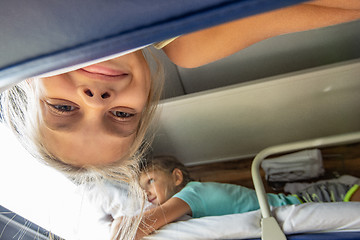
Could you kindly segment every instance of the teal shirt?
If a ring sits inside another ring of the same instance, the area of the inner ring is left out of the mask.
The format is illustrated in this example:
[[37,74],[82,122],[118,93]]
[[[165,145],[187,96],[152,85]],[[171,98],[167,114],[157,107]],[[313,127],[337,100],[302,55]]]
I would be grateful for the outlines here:
[[[207,216],[217,216],[229,214],[249,212],[260,208],[255,191],[251,189],[237,185],[211,182],[190,182],[179,192],[173,196],[181,199],[187,203],[190,207],[192,212],[192,216],[196,218]],[[300,201],[294,196],[286,196],[283,194],[267,194],[269,203],[270,205],[275,207],[279,206],[295,204],[300,204]]]

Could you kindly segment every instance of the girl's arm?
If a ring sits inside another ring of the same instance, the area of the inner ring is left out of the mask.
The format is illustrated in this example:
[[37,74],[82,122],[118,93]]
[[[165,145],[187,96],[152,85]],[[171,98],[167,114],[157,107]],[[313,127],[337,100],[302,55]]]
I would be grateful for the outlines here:
[[186,214],[191,214],[191,209],[187,203],[180,199],[175,197],[176,198],[171,198],[163,204],[155,208],[149,210],[144,213],[144,216],[136,234],[136,239],[140,239],[145,236],[150,234],[154,231],[160,228],[165,225],[174,221],[182,216]]
[[282,34],[312,29],[355,20],[360,18],[360,1],[349,0],[350,2],[347,6],[346,1],[339,1],[320,0],[293,6],[245,18],[213,27],[186,35],[181,36],[171,43],[163,48],[164,51],[173,62],[179,66],[188,68],[197,67],[225,57],[262,40]]

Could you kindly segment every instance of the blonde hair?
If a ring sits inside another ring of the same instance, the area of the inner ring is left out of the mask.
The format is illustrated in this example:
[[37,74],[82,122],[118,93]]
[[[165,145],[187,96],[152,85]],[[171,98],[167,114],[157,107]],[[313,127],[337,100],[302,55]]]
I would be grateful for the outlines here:
[[[128,204],[134,206],[141,206],[142,213],[146,198],[138,183],[138,164],[144,154],[150,145],[155,134],[148,131],[149,127],[154,116],[161,95],[164,79],[163,68],[150,49],[143,49],[142,52],[149,66],[151,75],[151,85],[147,103],[142,113],[142,117],[138,127],[136,137],[129,151],[120,159],[113,163],[101,166],[93,166],[79,167],[70,165],[65,163],[49,152],[44,145],[40,132],[41,116],[38,105],[39,103],[37,86],[29,81],[24,81],[0,94],[1,113],[0,115],[3,121],[11,128],[25,148],[37,159],[61,172],[77,184],[103,179],[107,179],[126,182],[129,186],[129,197],[132,201]],[[133,239],[142,216],[140,215],[136,217],[130,217],[123,219],[116,237],[116,239]],[[37,81],[34,78],[32,82]]]

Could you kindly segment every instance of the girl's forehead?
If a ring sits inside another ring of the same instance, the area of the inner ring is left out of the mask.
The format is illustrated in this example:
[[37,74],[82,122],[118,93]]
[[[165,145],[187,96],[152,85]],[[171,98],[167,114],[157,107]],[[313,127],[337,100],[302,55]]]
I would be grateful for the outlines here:
[[151,176],[155,175],[155,172],[151,170],[152,171],[144,170],[146,171],[142,171],[140,174],[140,181],[143,181],[147,179],[153,177]]
[[165,170],[154,168],[156,169],[152,168],[151,168],[147,170],[142,172],[141,175],[143,177],[148,177],[146,178],[152,177],[150,178],[157,177],[164,177],[169,175],[168,172],[164,171]]
[[162,173],[164,172],[158,169],[155,169],[151,168],[147,170],[144,172],[146,175],[157,175]]

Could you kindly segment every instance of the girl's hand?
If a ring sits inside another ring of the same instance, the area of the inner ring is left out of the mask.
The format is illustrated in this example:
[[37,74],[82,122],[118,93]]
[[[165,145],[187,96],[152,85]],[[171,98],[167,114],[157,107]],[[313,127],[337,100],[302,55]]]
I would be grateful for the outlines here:
[[171,198],[163,204],[155,208],[149,210],[145,212],[142,220],[137,232],[136,236],[136,240],[140,239],[145,236],[149,235],[155,231],[155,230],[159,229],[163,226],[176,220],[186,214],[191,214],[191,209],[187,203],[180,199],[175,197],[176,198]]

